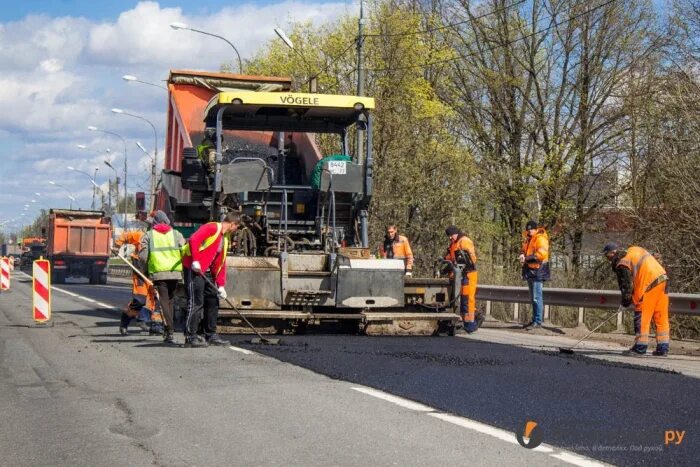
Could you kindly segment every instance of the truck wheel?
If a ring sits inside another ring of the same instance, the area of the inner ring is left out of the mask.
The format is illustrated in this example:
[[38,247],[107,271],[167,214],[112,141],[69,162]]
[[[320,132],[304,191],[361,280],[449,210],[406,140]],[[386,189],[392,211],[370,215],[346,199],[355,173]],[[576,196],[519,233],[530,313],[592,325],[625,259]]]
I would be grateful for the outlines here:
[[89,280],[89,284],[94,285],[99,283],[99,272],[97,271],[93,271],[90,276]]
[[99,276],[99,284],[104,285],[108,284],[107,283],[107,274],[106,272],[102,272]]
[[63,271],[54,271],[53,274],[52,280],[54,284],[64,284],[65,282],[65,272]]

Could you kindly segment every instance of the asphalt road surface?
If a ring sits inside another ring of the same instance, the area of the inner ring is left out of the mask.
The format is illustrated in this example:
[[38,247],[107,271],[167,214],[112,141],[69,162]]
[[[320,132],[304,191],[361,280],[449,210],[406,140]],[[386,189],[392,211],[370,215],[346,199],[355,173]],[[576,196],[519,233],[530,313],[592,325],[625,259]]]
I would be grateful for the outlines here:
[[[565,357],[464,338],[385,338],[337,335],[283,336],[281,346],[250,345],[250,336],[230,336],[232,347],[193,349],[162,347],[158,338],[136,333],[125,338],[117,333],[118,308],[129,300],[128,285],[63,285],[53,292],[54,327],[31,327],[30,281],[15,273],[11,292],[0,294],[0,411],[0,451],[3,465],[531,465],[596,465],[596,461],[624,465],[640,464],[697,465],[700,427],[697,379],[669,372],[578,357]],[[529,421],[537,421],[544,443],[534,450],[520,447],[514,434]],[[681,443],[664,445],[666,430],[685,431]]]

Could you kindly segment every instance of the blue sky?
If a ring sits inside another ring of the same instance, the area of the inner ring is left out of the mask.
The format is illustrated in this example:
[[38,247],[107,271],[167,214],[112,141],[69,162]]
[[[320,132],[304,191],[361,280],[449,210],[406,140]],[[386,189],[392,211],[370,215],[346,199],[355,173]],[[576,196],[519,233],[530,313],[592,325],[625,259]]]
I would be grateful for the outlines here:
[[[0,18],[2,22],[19,20],[30,14],[41,14],[53,17],[68,16],[80,16],[94,20],[106,20],[118,16],[121,12],[134,8],[140,1],[88,0],[19,0],[13,1],[1,0]],[[250,3],[262,5],[277,3],[269,0],[246,2],[230,0],[201,0],[184,2],[180,0],[162,0],[158,2],[161,7],[180,7],[185,15],[208,15],[216,12],[226,7],[235,7],[243,4]]]
[[[13,232],[32,220],[41,208],[69,206],[69,190],[82,208],[89,208],[92,200],[91,184],[87,176],[69,170],[68,165],[92,174],[98,168],[96,182],[106,190],[108,178],[115,175],[104,163],[105,158],[121,171],[124,163],[124,147],[120,140],[103,133],[88,131],[88,125],[121,134],[127,141],[129,192],[148,190],[149,158],[138,149],[137,140],[153,153],[153,131],[145,122],[110,112],[115,106],[148,119],[156,126],[160,161],[163,157],[167,95],[158,88],[124,81],[121,77],[126,74],[136,75],[142,81],[159,82],[166,78],[170,68],[218,70],[221,64],[232,60],[232,51],[225,42],[188,31],[173,31],[168,24],[179,21],[225,37],[235,44],[245,60],[268,41],[275,40],[274,27],[288,28],[292,21],[311,21],[317,24],[332,21],[356,8],[356,1],[292,0],[241,2],[218,0],[176,1],[0,0],[0,170],[0,229]],[[66,189],[51,185],[48,180],[63,185]],[[86,145],[87,150],[78,149],[77,144]]]

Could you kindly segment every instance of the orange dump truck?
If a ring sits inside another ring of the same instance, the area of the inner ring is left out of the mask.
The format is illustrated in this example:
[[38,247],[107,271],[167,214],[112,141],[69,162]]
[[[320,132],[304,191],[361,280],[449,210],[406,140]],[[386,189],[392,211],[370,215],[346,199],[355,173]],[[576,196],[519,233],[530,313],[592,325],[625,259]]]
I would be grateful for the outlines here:
[[91,284],[107,284],[107,267],[111,251],[111,241],[112,235],[111,220],[105,216],[103,211],[92,211],[52,209],[49,216],[47,255],[52,267],[52,279],[54,283],[63,283],[67,277],[87,277]]

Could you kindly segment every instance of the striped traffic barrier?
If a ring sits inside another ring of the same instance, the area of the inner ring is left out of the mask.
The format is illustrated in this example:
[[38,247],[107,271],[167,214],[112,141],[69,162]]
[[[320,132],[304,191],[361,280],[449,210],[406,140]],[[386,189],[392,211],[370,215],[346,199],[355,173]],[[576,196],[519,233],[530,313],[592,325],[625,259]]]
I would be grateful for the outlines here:
[[47,323],[51,318],[51,303],[50,280],[50,264],[48,260],[42,259],[33,261],[33,318],[36,323]]
[[10,269],[8,259],[3,257],[0,261],[0,268],[1,272],[0,281],[0,288],[3,290],[10,290]]

